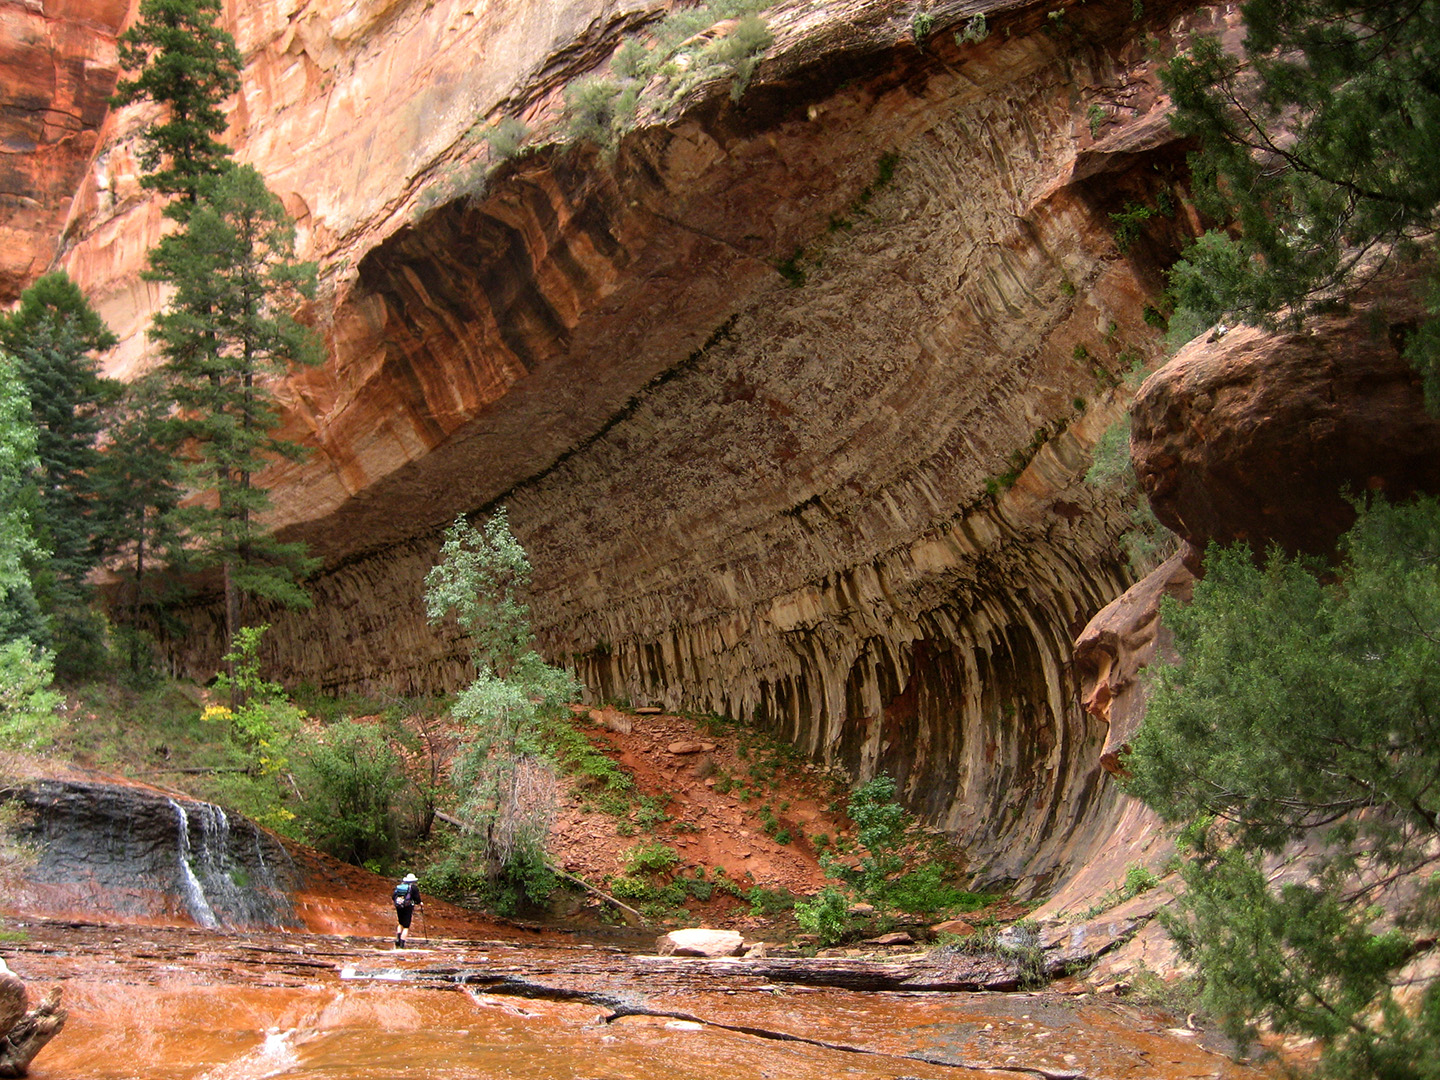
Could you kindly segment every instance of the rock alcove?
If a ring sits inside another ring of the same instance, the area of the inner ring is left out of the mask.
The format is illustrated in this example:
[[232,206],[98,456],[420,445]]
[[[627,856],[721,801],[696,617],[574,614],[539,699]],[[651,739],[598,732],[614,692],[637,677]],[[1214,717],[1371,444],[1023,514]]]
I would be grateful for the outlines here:
[[[857,778],[895,774],[907,801],[967,849],[977,877],[1037,887],[1100,841],[1115,799],[1096,767],[1105,732],[1083,712],[1071,661],[1075,633],[1131,580],[1114,538],[1128,525],[1124,507],[1082,483],[1092,445],[1126,402],[1123,372],[1156,353],[1156,333],[1139,316],[1165,258],[1185,230],[1183,149],[1171,141],[1144,38],[1171,48],[1209,12],[1094,3],[1058,20],[1040,6],[993,6],[984,37],[959,34],[976,12],[938,3],[923,42],[903,4],[778,7],[767,15],[776,40],[738,103],[723,78],[697,88],[664,118],[642,103],[639,126],[609,149],[550,146],[498,166],[483,190],[457,191],[474,155],[474,117],[524,116],[544,131],[569,80],[594,69],[659,10],[598,14],[579,4],[513,55],[465,47],[504,37],[444,4],[407,5],[319,41],[305,15],[256,10],[236,24],[248,64],[236,140],[291,206],[330,286],[316,317],[326,330],[331,360],[283,386],[287,428],[314,452],[272,475],[277,528],[325,556],[310,613],[265,612],[275,673],[335,691],[442,692],[468,677],[461,643],[425,624],[419,596],[443,528],[455,515],[504,505],[536,568],[532,616],[544,652],[575,667],[594,697],[726,713],[757,723]],[[65,256],[124,335],[115,368],[142,365],[146,295],[113,242],[159,228],[152,208],[113,174],[143,116],[123,114],[109,132],[110,187],[81,189]],[[178,670],[206,677],[219,658],[217,611],[201,601],[168,647]],[[1169,207],[1120,251],[1110,214],[1140,204]],[[376,73],[380,51],[402,65],[424,55],[427,71]],[[536,10],[514,3],[515,26],[531,26]]]

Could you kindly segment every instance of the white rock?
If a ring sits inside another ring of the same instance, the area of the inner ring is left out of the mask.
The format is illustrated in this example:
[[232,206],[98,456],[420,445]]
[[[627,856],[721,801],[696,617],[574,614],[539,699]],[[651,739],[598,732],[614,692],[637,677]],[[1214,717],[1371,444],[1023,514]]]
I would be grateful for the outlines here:
[[726,957],[739,955],[743,949],[743,936],[738,931],[704,928],[688,928],[669,932],[656,940],[657,955],[672,955],[686,957]]

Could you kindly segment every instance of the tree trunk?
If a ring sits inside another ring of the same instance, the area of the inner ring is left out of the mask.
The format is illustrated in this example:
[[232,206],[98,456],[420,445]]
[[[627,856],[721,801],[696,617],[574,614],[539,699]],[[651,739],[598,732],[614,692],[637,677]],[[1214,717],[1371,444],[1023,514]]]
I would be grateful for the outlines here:
[[[227,656],[233,652],[235,645],[235,637],[240,621],[240,596],[233,579],[232,561],[228,559],[223,563],[225,619],[225,652]],[[230,708],[235,709],[243,704],[243,698],[235,678],[235,664],[227,660],[226,668],[230,684]]]
[[63,1028],[68,1011],[60,1005],[61,990],[58,986],[50,989],[36,1007],[27,1010],[28,996],[24,982],[0,963],[0,1029],[5,1033],[0,1038],[0,1077],[21,1077],[26,1075],[30,1064],[37,1054]]

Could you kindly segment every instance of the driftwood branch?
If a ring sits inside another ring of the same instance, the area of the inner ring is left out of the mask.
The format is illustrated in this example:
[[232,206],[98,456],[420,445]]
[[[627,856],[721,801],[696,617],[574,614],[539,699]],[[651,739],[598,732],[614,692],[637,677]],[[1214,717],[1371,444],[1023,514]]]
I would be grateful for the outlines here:
[[59,987],[51,988],[36,1007],[27,1010],[28,996],[24,982],[0,963],[0,1013],[0,1026],[6,1033],[0,1037],[0,1077],[21,1077],[26,1075],[30,1064],[39,1051],[63,1028],[68,1012],[60,1005],[61,991]]
[[[646,921],[644,916],[638,911],[579,877],[571,874],[552,864],[547,863],[550,870],[557,875],[580,886],[621,910],[628,926],[643,925]],[[469,823],[436,809],[435,815],[437,819],[466,831],[474,831],[474,827]]]

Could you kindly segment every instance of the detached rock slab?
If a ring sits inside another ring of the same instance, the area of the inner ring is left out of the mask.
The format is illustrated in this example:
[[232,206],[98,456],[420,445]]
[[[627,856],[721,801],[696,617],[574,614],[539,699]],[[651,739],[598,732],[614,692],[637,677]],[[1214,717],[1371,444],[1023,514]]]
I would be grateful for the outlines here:
[[737,931],[705,928],[691,928],[669,932],[656,940],[657,955],[664,956],[718,958],[737,956],[744,951],[744,936]]
[[60,1004],[61,992],[60,987],[52,987],[34,1008],[28,1008],[28,995],[25,983],[0,961],[0,1027],[4,1033],[0,1040],[0,1077],[21,1077],[26,1075],[30,1064],[43,1047],[62,1029],[68,1014]]
[[1419,376],[1402,354],[1406,337],[1424,313],[1411,280],[1379,282],[1357,301],[1349,314],[1311,317],[1303,331],[1271,334],[1248,326],[1195,339],[1143,384],[1133,404],[1131,446],[1136,474],[1160,521],[1202,552],[1208,542],[1246,541],[1259,552],[1275,542],[1288,550],[1327,555],[1356,518],[1349,498],[1376,490],[1399,502],[1418,493],[1440,493],[1440,419],[1426,412]]

